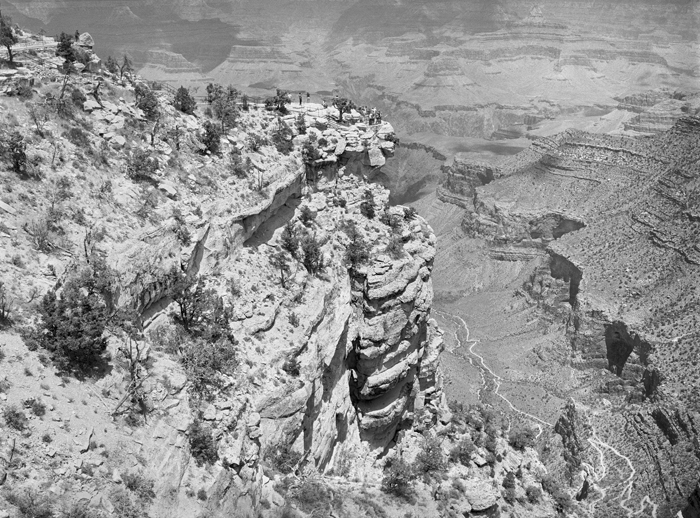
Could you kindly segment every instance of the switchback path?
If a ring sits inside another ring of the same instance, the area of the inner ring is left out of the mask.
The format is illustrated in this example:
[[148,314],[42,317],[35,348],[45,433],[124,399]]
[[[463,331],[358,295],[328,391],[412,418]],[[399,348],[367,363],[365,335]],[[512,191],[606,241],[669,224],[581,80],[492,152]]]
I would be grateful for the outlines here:
[[[583,465],[588,473],[592,476],[595,486],[602,495],[596,500],[589,503],[589,511],[594,515],[596,504],[608,498],[608,489],[600,484],[609,473],[605,450],[622,460],[629,467],[630,473],[623,483],[623,487],[618,496],[611,498],[620,500],[619,505],[625,512],[627,518],[649,516],[657,518],[657,506],[647,494],[640,501],[638,510],[628,507],[628,503],[632,496],[632,490],[637,472],[629,458],[611,445],[599,438],[594,428],[588,441],[598,454],[600,464],[597,468],[584,461]],[[470,356],[466,357],[472,365],[476,363],[480,370],[482,378],[482,390],[489,388],[508,405],[511,410],[516,413],[536,422],[539,429],[538,438],[543,430],[542,426],[553,427],[553,424],[517,408],[507,397],[500,393],[500,388],[503,378],[494,372],[486,363],[483,357],[473,350],[479,340],[471,339],[469,329],[465,321],[460,317],[444,311],[432,310],[437,314],[457,325],[457,329],[453,331],[457,345],[455,351],[465,346],[465,342],[471,342],[467,350]],[[459,333],[460,328],[466,335],[463,342],[460,338]]]

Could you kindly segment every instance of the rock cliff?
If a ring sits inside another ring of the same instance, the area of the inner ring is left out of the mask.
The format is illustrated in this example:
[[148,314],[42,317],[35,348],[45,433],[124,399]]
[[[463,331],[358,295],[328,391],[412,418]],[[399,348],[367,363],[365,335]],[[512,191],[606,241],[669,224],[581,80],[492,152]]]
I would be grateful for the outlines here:
[[[322,480],[323,487],[343,484],[350,472],[379,491],[384,455],[395,445],[401,430],[410,430],[418,412],[424,424],[435,424],[446,409],[437,359],[443,348],[442,334],[431,315],[435,236],[425,220],[407,208],[388,205],[388,191],[367,181],[394,154],[393,131],[389,123],[370,126],[357,119],[341,124],[330,120],[337,111],[316,105],[291,108],[292,114],[238,108],[236,124],[227,128],[214,154],[202,144],[211,120],[177,111],[167,91],[152,91],[138,78],[126,86],[105,71],[102,96],[86,101],[65,119],[49,113],[43,130],[59,136],[56,144],[20,133],[32,118],[23,105],[11,98],[12,116],[2,109],[3,122],[15,128],[34,160],[32,186],[8,187],[0,206],[3,255],[14,258],[0,265],[3,304],[12,300],[6,324],[25,323],[24,342],[14,328],[3,334],[0,403],[4,411],[36,398],[54,398],[50,419],[35,418],[22,436],[5,416],[0,442],[0,482],[16,496],[35,487],[50,487],[52,505],[87,504],[96,512],[118,515],[137,501],[154,516],[187,517],[206,511],[214,516],[253,515],[273,516],[299,497],[274,473],[293,474],[285,483]],[[90,372],[84,383],[73,383],[52,364],[47,352],[37,353],[30,329],[40,321],[36,304],[50,288],[55,290],[102,260],[109,275],[109,308],[123,310],[134,323],[127,337],[117,320],[110,335],[104,372]],[[191,342],[183,323],[181,283],[197,280],[194,305],[208,296],[217,302],[211,311],[225,312],[230,343]],[[32,94],[42,101],[59,88],[58,70],[30,63],[25,72],[45,85]],[[159,110],[157,121],[144,115],[134,91],[151,94]],[[198,378],[199,366],[220,356],[235,360]],[[74,76],[74,96],[92,91],[92,77]],[[154,480],[153,487],[134,497],[138,480]],[[81,398],[87,412],[77,417],[71,409],[74,398]],[[60,150],[59,167],[49,168],[51,145]],[[8,186],[14,184],[18,173],[8,169],[0,173]],[[155,167],[134,173],[138,156]],[[26,362],[4,362],[5,355],[26,356]],[[58,481],[82,479],[80,490]],[[16,440],[24,464],[12,460]],[[207,443],[208,461],[201,461],[201,445]],[[1,505],[20,505],[11,495]]]

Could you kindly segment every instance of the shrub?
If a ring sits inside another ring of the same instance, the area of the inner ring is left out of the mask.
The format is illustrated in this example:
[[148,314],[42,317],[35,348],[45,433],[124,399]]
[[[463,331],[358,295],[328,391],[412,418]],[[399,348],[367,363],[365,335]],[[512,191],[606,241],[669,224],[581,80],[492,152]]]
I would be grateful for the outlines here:
[[508,472],[510,473],[507,473],[502,482],[502,486],[506,489],[512,489],[516,487],[516,477],[514,473],[512,472]]
[[444,471],[446,469],[446,465],[439,439],[436,437],[426,437],[421,451],[416,457],[416,470],[426,473],[431,473]]
[[149,180],[158,169],[159,164],[157,158],[151,155],[151,153],[146,150],[140,148],[133,151],[127,160],[126,167],[126,176],[132,180],[136,181],[144,179]]
[[267,139],[261,135],[254,133],[249,135],[247,139],[247,145],[251,151],[256,152],[260,150],[264,146],[268,144]]
[[280,443],[268,447],[265,451],[264,458],[270,465],[274,469],[285,475],[292,473],[301,459],[301,453],[292,449],[287,443]]
[[22,135],[18,131],[11,134],[8,145],[13,171],[17,173],[26,173],[27,169],[27,165],[26,144]]
[[404,219],[408,220],[412,220],[416,218],[417,213],[416,209],[412,207],[405,207],[404,210]]
[[87,99],[83,92],[79,89],[72,89],[71,95],[71,99],[74,105],[78,107],[82,108]]
[[526,488],[526,494],[527,498],[530,503],[535,504],[539,502],[542,496],[542,490],[538,487],[533,485]]
[[300,206],[300,211],[299,218],[301,222],[304,226],[309,227],[311,222],[315,220],[316,216],[315,212],[310,209],[307,205]]
[[459,462],[464,465],[468,465],[470,460],[471,460],[471,456],[475,449],[475,445],[474,444],[469,436],[466,436],[460,440],[460,441],[450,452],[450,459],[454,462]]
[[387,493],[404,498],[408,498],[412,496],[413,481],[415,477],[410,465],[401,459],[392,461],[388,468],[385,468],[385,473],[382,482],[382,490]]
[[374,219],[376,211],[374,203],[366,200],[360,203],[360,211],[362,215],[369,219]]
[[176,267],[170,273],[170,288],[167,293],[177,305],[178,311],[172,315],[178,321],[191,336],[203,338],[211,342],[218,342],[223,339],[228,339],[232,344],[233,340],[229,327],[230,310],[225,306],[222,298],[218,296],[215,290],[206,288],[204,279],[187,275]]
[[72,127],[63,135],[73,144],[79,148],[86,149],[90,147],[90,141],[87,133],[80,128],[76,127]]
[[303,264],[309,273],[316,274],[320,272],[324,267],[323,260],[323,256],[320,243],[311,235],[306,235],[301,241],[301,247],[303,254]]
[[300,320],[297,314],[293,312],[291,313],[290,313],[288,318],[290,325],[295,328],[299,326],[300,322]]
[[122,490],[119,490],[112,494],[110,500],[114,508],[115,515],[121,518],[143,518],[145,514],[143,509],[143,505],[136,503],[126,491]]
[[8,405],[3,411],[3,417],[5,421],[7,426],[16,430],[21,431],[25,430],[28,425],[28,420],[26,416],[20,409],[13,405]]
[[48,444],[54,441],[53,440],[53,439],[49,433],[46,433],[42,435],[42,442]]
[[37,416],[41,417],[41,416],[45,415],[46,411],[46,405],[38,399],[30,398],[23,401],[24,407],[31,409],[32,413]]
[[543,489],[549,493],[555,501],[559,512],[565,513],[570,511],[574,505],[570,496],[561,486],[557,479],[552,474],[548,474],[543,477],[541,482]]
[[393,258],[398,260],[403,254],[403,242],[400,236],[392,235],[384,251]]
[[299,486],[295,488],[292,494],[293,498],[297,501],[302,511],[315,515],[319,510],[327,508],[330,498],[327,487],[319,480],[310,478],[306,478]]
[[206,501],[208,497],[207,493],[206,492],[203,488],[200,488],[197,493],[197,499],[201,501]]
[[226,372],[230,373],[235,370],[238,364],[237,354],[232,345],[207,341],[203,339],[196,339],[184,344],[180,350],[180,361],[184,367],[192,391],[195,395],[209,397],[212,393],[213,389],[221,386],[221,381],[219,373]]
[[75,503],[73,505],[62,512],[61,518],[100,518],[103,516],[99,512],[89,508],[87,504]]
[[139,498],[145,500],[150,500],[156,496],[153,490],[154,486],[154,481],[143,476],[143,473],[125,473],[122,477],[125,487],[133,493]]
[[212,436],[212,431],[210,427],[202,424],[200,420],[195,420],[188,428],[190,451],[198,466],[205,464],[212,464],[218,460],[217,446],[215,441]]
[[[12,305],[12,301],[9,297],[7,290],[3,282],[0,280],[0,327],[7,325],[11,323]],[[0,360],[2,360],[2,356],[0,352]],[[15,264],[13,259],[13,264]]]
[[289,358],[285,360],[282,366],[282,370],[288,374],[294,377],[298,377],[300,374],[300,364],[296,358]]
[[5,497],[8,502],[16,507],[19,512],[19,517],[24,518],[53,518],[54,516],[50,499],[45,493],[34,489],[27,489],[21,492],[8,492]]
[[506,502],[510,504],[514,504],[517,498],[517,496],[516,492],[514,488],[507,488],[503,493],[503,497]]
[[353,269],[369,260],[370,246],[364,239],[354,223],[355,222],[349,222],[343,230],[350,240],[345,252],[345,258],[350,264]]
[[511,431],[509,435],[509,443],[514,449],[523,450],[527,447],[533,447],[535,443],[535,439],[536,433],[532,428],[522,427]]
[[195,110],[197,105],[196,100],[192,97],[187,89],[182,85],[177,91],[174,98],[173,102],[173,106],[178,110],[184,113],[189,114],[193,114]]

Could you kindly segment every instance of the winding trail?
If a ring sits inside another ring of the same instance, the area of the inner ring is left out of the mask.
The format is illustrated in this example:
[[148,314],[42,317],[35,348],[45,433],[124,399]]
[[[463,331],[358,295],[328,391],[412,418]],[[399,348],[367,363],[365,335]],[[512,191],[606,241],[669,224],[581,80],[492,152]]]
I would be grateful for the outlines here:
[[[600,496],[597,500],[588,502],[588,510],[593,514],[598,503],[608,498],[608,489],[600,484],[609,474],[608,465],[606,461],[606,450],[623,461],[629,467],[629,475],[623,482],[623,487],[618,496],[612,497],[612,501],[619,499],[619,507],[625,511],[628,518],[647,516],[651,513],[651,518],[657,518],[657,511],[658,507],[646,494],[640,501],[638,510],[628,507],[637,471],[630,459],[613,446],[602,440],[594,428],[588,441],[598,454],[599,466],[595,467],[587,462],[581,463],[591,477]],[[465,346],[459,336],[458,330],[462,330],[466,335],[465,342],[472,342],[467,349],[470,356],[465,357],[474,366],[476,360],[482,379],[479,394],[485,389],[492,385],[492,392],[506,403],[512,411],[535,422],[538,430],[537,438],[543,433],[543,426],[553,427],[553,424],[517,408],[507,397],[500,393],[500,389],[503,378],[494,372],[486,363],[483,356],[474,351],[474,347],[480,340],[470,338],[470,331],[465,321],[460,317],[446,312],[433,309],[433,312],[458,326],[453,332],[457,345],[455,351]]]
[[[529,419],[535,421],[538,428],[537,438],[542,434],[543,430],[542,426],[553,427],[553,424],[541,419],[538,417],[517,408],[507,397],[500,393],[500,389],[503,378],[494,372],[486,363],[484,359],[481,355],[474,351],[474,347],[480,340],[471,339],[469,329],[465,321],[460,317],[443,311],[433,310],[436,313],[452,321],[460,327],[466,334],[465,342],[471,342],[467,350],[472,357],[467,358],[473,366],[472,356],[478,360],[480,370],[482,378],[482,390],[493,384],[492,392],[506,403],[512,411]],[[455,349],[456,350],[464,346],[459,337],[459,333],[455,330],[453,333],[458,345]],[[487,380],[487,374],[488,372],[489,380]]]

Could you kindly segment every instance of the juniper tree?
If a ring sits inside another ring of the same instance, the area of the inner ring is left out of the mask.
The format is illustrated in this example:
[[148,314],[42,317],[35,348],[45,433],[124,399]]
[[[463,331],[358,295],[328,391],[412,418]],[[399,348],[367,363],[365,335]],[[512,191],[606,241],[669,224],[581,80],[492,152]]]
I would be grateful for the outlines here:
[[[75,52],[72,46],[73,42],[72,38],[68,33],[62,32],[58,38],[58,43],[56,48],[55,55],[64,59],[64,67],[69,69],[71,64],[76,60]],[[69,64],[69,66],[65,66],[65,62]]]
[[178,110],[184,113],[189,114],[193,114],[196,108],[196,103],[195,99],[191,96],[188,90],[183,86],[178,88],[173,101],[173,106]]
[[291,272],[288,258],[284,251],[278,251],[270,257],[270,262],[273,267],[274,268],[279,271],[280,279],[280,283],[283,288],[286,288],[286,282]]
[[221,135],[221,131],[218,125],[214,124],[210,121],[205,121],[204,126],[204,134],[202,137],[202,142],[205,147],[206,151],[208,151],[212,154],[218,153],[220,146]]
[[308,272],[312,274],[318,274],[324,267],[321,246],[314,236],[310,235],[306,235],[301,241],[301,247],[303,254],[303,263]]
[[285,226],[282,233],[280,238],[282,247],[290,254],[293,258],[298,259],[299,247],[300,241],[298,236],[296,230],[291,222],[288,222]]

